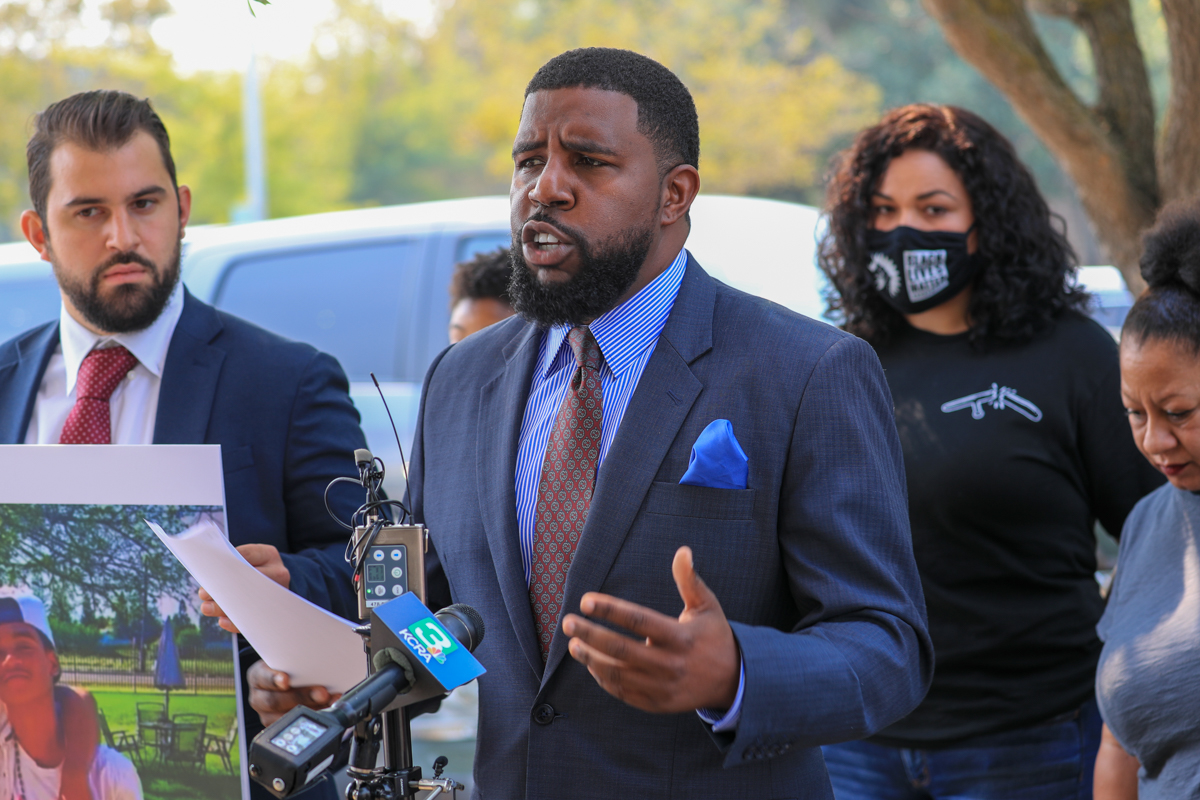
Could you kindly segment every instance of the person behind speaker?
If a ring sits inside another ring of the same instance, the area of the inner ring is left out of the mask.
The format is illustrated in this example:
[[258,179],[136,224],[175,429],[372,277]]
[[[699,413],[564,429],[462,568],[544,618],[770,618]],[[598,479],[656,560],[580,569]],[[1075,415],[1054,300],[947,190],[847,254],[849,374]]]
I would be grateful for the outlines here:
[[508,284],[512,269],[509,248],[502,247],[494,250],[480,253],[473,258],[456,264],[450,287],[451,303],[451,316],[449,326],[449,339],[452,345],[474,333],[511,316],[514,312],[508,294]]
[[1141,273],[1149,288],[1133,305],[1124,323],[1120,342],[1121,392],[1134,442],[1148,462],[1169,482],[1139,502],[1126,521],[1108,605],[1096,629],[1104,642],[1096,677],[1096,691],[1105,727],[1095,770],[1095,800],[1147,800],[1200,797],[1200,608],[1200,197],[1167,205],[1143,240]]
[[834,288],[833,304],[849,330],[873,345],[887,374],[903,450],[914,549],[925,592],[936,663],[933,683],[923,702],[911,714],[869,739],[826,746],[825,755],[837,800],[888,800],[892,798],[1088,798],[1100,727],[1092,683],[1100,645],[1093,628],[1104,607],[1095,579],[1095,521],[1117,536],[1133,504],[1160,482],[1127,441],[1118,393],[1117,350],[1110,334],[1083,314],[1088,297],[1072,284],[1073,254],[1030,174],[1001,133],[969,110],[919,103],[890,111],[841,155],[828,189],[829,232],[821,246],[821,263]]
[[[62,296],[60,317],[0,344],[0,444],[220,444],[222,449],[229,537],[245,558],[274,580],[323,607],[348,617],[356,608],[343,551],[346,536],[325,510],[322,494],[333,477],[356,477],[352,453],[365,445],[343,371],[331,356],[275,335],[200,302],[180,283],[181,242],[191,209],[191,190],[177,181],[167,130],[149,102],[117,90],[80,93],[53,104],[38,116],[27,149],[32,209],[21,214],[22,233],[52,267]],[[344,520],[360,504],[359,494],[344,485],[330,493],[332,506]],[[202,612],[220,617],[220,609],[202,592]],[[323,688],[308,692],[327,700]]]

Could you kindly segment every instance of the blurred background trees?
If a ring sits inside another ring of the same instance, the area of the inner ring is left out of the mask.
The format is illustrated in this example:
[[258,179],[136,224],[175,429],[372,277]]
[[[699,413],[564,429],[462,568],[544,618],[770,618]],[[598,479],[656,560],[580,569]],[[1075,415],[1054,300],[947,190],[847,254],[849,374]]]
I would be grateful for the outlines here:
[[[979,112],[1011,137],[1061,215],[1085,264],[1104,260],[1071,180],[999,91],[948,46],[943,30],[918,0],[439,0],[433,24],[423,28],[389,13],[381,0],[334,0],[334,11],[302,62],[260,62],[270,216],[283,216],[341,208],[506,192],[511,167],[508,151],[517,124],[524,85],[540,63],[562,50],[581,45],[625,46],[645,52],[678,72],[694,92],[701,117],[703,190],[819,203],[829,158],[886,108],[913,101],[955,103]],[[171,12],[169,0],[0,0],[0,240],[18,237],[16,218],[28,204],[23,150],[33,113],[74,90],[118,87],[152,99],[171,131],[180,178],[195,190],[194,223],[225,222],[243,198],[240,73],[182,72],[150,35],[154,21]],[[1031,23],[1064,82],[1087,103],[1096,97],[1096,72],[1086,36],[1072,19],[1030,13]],[[1161,117],[1169,93],[1167,31],[1158,0],[1091,0],[1131,5],[1156,113]],[[70,31],[86,24],[108,31],[101,44],[70,44]],[[101,22],[85,19],[89,3],[98,4]],[[282,13],[290,0],[275,0],[272,13]]]

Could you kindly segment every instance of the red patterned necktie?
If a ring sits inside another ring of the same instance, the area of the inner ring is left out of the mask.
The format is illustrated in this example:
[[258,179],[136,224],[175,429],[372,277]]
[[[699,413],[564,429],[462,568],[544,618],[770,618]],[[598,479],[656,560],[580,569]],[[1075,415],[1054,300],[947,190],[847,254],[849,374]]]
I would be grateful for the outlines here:
[[82,362],[76,384],[77,400],[64,425],[59,444],[111,444],[110,398],[122,379],[139,362],[123,345],[91,351]]
[[567,573],[586,520],[593,491],[600,449],[602,416],[601,352],[589,328],[583,326],[572,328],[567,337],[578,365],[565,395],[547,445],[538,491],[530,596],[543,659],[548,657],[550,644],[560,616]]

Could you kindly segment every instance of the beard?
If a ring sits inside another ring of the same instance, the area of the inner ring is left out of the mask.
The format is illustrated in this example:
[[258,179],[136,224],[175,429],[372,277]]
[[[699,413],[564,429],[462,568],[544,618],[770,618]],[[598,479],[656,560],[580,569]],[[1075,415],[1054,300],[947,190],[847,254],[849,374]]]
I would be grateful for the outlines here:
[[579,268],[575,275],[564,282],[548,285],[540,283],[524,257],[519,234],[515,235],[511,248],[512,270],[508,290],[514,309],[523,318],[544,328],[562,324],[578,325],[590,322],[615,307],[619,299],[634,283],[653,243],[653,224],[648,225],[643,229],[629,228],[611,237],[598,248],[589,243],[581,232],[540,214],[535,214],[529,220],[550,222],[572,238],[578,254]]
[[[135,251],[116,253],[92,271],[91,279],[75,280],[65,274],[52,252],[51,261],[58,284],[75,308],[94,328],[107,333],[129,333],[147,328],[159,317],[176,286],[180,277],[181,242],[177,241],[169,263],[163,269]],[[116,265],[135,263],[149,270],[153,280],[149,286],[126,284],[115,286],[106,298],[100,295],[100,284],[102,272]]]

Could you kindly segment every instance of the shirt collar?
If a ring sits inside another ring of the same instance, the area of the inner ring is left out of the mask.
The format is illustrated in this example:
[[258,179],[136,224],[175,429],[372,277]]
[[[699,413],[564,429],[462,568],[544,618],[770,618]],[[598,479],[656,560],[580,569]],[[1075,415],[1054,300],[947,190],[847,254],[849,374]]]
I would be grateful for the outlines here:
[[[604,364],[614,375],[620,376],[635,363],[639,354],[658,338],[672,307],[686,268],[688,253],[682,248],[670,266],[649,284],[632,297],[599,317],[589,325],[600,349]],[[572,325],[563,324],[550,328],[546,333],[546,348],[538,373],[545,379],[557,363]],[[568,351],[561,356],[566,360],[573,360]]]
[[89,330],[71,316],[63,305],[60,312],[60,340],[66,374],[66,394],[71,394],[74,390],[79,370],[84,359],[93,349],[119,344],[127,348],[137,359],[139,363],[155,376],[161,378],[170,341],[183,309],[183,284],[178,282],[163,310],[151,325],[142,330],[108,336],[101,336]]

